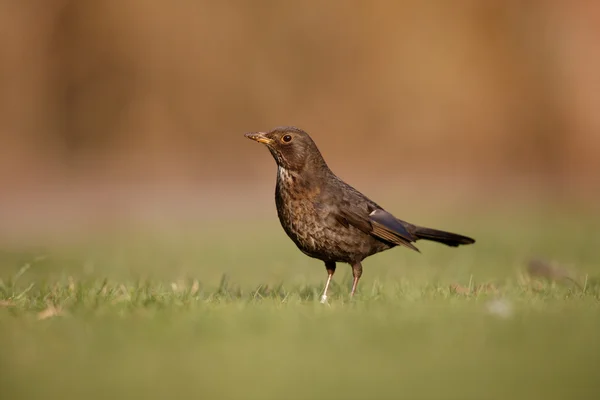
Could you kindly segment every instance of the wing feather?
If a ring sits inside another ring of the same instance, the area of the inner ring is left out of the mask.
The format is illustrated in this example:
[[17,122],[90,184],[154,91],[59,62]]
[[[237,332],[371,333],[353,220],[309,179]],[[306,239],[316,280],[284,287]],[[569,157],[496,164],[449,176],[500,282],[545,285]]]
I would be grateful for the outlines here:
[[376,210],[369,215],[369,216],[373,229],[372,235],[383,239],[392,243],[406,247],[419,252],[418,248],[411,244],[416,238],[412,235],[410,233],[403,224],[390,214],[383,210]]
[[324,191],[320,193],[319,200],[315,204],[319,211],[331,217],[340,224],[345,227],[353,226],[366,234],[371,235],[381,240],[389,243],[406,247],[419,252],[419,250],[412,244],[417,238],[411,234],[410,229],[411,225],[397,219],[391,214],[387,212],[350,186],[340,181],[346,190],[336,192]]

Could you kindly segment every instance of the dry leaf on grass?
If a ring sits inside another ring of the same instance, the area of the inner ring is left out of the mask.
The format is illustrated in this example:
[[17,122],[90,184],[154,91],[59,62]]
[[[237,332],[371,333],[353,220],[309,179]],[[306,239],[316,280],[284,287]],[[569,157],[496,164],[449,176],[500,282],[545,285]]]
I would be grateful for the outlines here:
[[480,293],[486,294],[491,293],[498,294],[499,292],[496,286],[492,283],[486,283],[484,284],[479,284],[472,288],[467,287],[459,284],[454,284],[450,285],[450,288],[454,293],[467,295],[468,294],[482,294]]
[[191,288],[190,293],[192,296],[197,294],[199,290],[200,286],[198,280],[194,280],[194,281]]
[[570,272],[567,268],[556,263],[540,259],[533,259],[528,263],[527,272],[530,277],[542,278],[551,281],[558,282],[571,281],[582,290],[582,287],[578,280],[571,271]]
[[469,294],[470,292],[470,288],[463,286],[459,284],[452,284],[450,287],[451,291],[452,291],[458,294]]
[[49,305],[46,309],[38,313],[37,318],[38,316],[38,320],[43,320],[54,317],[63,315],[62,309],[53,305]]

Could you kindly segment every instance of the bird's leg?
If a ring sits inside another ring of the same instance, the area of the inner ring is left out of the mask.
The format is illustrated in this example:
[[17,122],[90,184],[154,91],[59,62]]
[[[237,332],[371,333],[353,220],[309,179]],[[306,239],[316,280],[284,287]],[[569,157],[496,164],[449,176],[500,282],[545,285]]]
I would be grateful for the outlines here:
[[350,296],[354,296],[358,283],[359,280],[362,274],[362,267],[361,262],[357,262],[352,264],[353,278],[354,276],[353,284]]
[[334,262],[325,262],[325,266],[328,273],[328,277],[324,290],[324,292],[321,298],[321,302],[322,304],[326,303],[327,299],[327,292],[332,278],[335,272],[336,268],[336,263]]

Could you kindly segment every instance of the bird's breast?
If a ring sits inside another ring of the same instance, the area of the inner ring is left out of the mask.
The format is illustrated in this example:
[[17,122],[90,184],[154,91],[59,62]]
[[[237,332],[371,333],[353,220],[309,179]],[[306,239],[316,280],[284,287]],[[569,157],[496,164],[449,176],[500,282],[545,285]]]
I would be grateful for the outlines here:
[[322,189],[313,182],[312,184],[298,176],[283,169],[279,169],[278,175],[276,193],[276,203],[278,215],[282,226],[288,235],[296,244],[301,250],[308,254],[316,251],[322,241],[324,235],[323,231],[326,226],[316,204],[316,200]]
[[324,260],[339,261],[347,261],[359,259],[362,254],[369,253],[372,246],[372,238],[353,227],[339,223],[330,212],[331,207],[326,204],[327,200],[321,194],[326,188],[319,185],[317,181],[305,180],[286,171],[279,171],[276,192],[276,201],[278,216],[282,226],[287,234],[302,252],[310,256]]

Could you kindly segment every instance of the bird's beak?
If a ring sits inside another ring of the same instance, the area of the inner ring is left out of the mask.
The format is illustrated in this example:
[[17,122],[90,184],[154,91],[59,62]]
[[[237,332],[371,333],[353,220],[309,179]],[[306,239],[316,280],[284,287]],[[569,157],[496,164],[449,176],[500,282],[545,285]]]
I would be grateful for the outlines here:
[[275,141],[272,139],[268,138],[264,132],[249,132],[251,133],[246,133],[245,136],[246,137],[255,141],[268,145],[273,143]]

